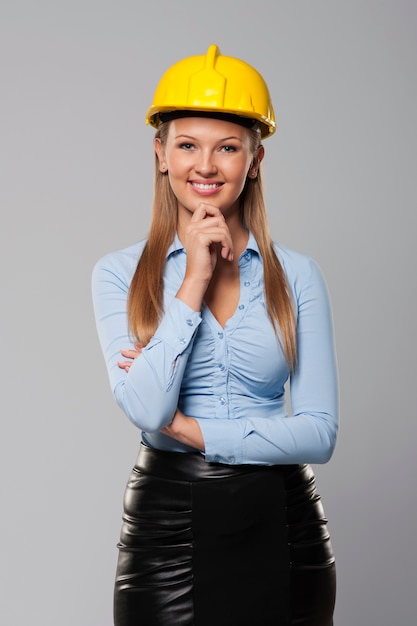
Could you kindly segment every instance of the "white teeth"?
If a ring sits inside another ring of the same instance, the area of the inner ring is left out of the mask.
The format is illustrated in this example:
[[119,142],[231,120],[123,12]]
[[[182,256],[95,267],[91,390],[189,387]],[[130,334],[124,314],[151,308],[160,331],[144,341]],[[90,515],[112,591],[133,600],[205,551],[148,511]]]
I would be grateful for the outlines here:
[[193,186],[199,189],[205,190],[214,189],[218,187],[220,185],[216,183],[209,184],[197,183],[192,183]]

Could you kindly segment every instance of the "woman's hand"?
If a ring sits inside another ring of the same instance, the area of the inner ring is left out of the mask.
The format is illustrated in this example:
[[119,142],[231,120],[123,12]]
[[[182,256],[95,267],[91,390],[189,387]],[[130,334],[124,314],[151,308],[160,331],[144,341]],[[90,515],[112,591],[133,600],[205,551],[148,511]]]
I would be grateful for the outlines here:
[[140,355],[142,351],[142,346],[138,343],[134,343],[135,349],[122,349],[121,352],[122,356],[131,360],[125,361],[118,361],[118,367],[128,372],[134,359],[135,359]]
[[233,246],[231,234],[221,211],[217,207],[201,202],[189,221],[180,231],[180,237],[187,254],[186,270],[184,280],[176,296],[195,310],[199,312],[206,291],[213,274],[219,254],[227,261],[233,261]]
[[162,433],[182,443],[195,448],[204,452],[205,446],[204,441],[199,424],[195,419],[184,415],[178,408],[172,421],[172,422],[161,430]]
[[187,252],[187,267],[186,271],[189,275],[201,280],[210,281],[216,265],[218,251],[225,260],[233,261],[233,245],[231,235],[225,219],[220,209],[210,204],[200,203],[190,220],[181,232],[184,246]]

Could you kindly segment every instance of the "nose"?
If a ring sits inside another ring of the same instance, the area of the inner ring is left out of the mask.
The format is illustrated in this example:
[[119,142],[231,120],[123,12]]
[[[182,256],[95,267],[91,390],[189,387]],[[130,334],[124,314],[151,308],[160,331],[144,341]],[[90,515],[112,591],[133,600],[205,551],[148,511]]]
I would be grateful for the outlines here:
[[217,172],[217,167],[214,156],[211,151],[200,151],[199,156],[195,165],[196,172],[197,172],[204,176],[211,176]]

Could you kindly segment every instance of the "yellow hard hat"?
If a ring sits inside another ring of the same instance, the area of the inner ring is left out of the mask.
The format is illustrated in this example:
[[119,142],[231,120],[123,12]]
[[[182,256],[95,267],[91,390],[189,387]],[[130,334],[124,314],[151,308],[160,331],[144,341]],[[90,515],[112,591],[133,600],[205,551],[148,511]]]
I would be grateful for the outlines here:
[[178,111],[189,111],[236,115],[246,119],[260,121],[262,139],[272,135],[276,129],[274,113],[268,88],[262,76],[250,65],[239,59],[222,55],[217,45],[210,45],[206,54],[185,58],[169,68],[161,78],[154,95],[153,102],[146,115],[146,123],[158,128],[161,114]]

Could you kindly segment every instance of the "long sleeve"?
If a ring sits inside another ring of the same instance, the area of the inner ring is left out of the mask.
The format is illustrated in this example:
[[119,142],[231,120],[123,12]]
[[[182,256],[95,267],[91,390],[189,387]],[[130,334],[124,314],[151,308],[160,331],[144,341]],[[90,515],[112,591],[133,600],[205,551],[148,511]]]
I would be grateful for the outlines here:
[[298,363],[290,381],[291,413],[287,413],[286,391],[288,386],[289,371],[266,311],[263,283],[263,264],[255,239],[250,235],[248,246],[240,258],[240,296],[236,311],[223,328],[205,305],[199,314],[175,297],[185,272],[186,254],[179,241],[174,242],[168,255],[164,277],[164,293],[165,313],[152,339],[132,365],[128,373],[118,367],[122,348],[134,348],[127,324],[127,300],[130,283],[143,247],[143,243],[106,256],[95,266],[92,279],[94,308],[98,333],[114,398],[126,415],[142,432],[142,438],[147,445],[163,449],[187,452],[189,448],[159,432],[171,421],[178,406],[185,415],[197,419],[204,437],[206,461],[234,464],[260,464],[325,463],[334,451],[338,428],[338,385],[331,310],[325,281],[317,264],[308,257],[282,247],[277,248],[293,296],[297,325]]
[[326,286],[319,268],[313,261],[309,260],[307,270],[297,273],[293,279],[289,276],[297,311],[298,364],[290,382],[292,415],[272,409],[268,415],[255,415],[234,419],[210,420],[198,419],[205,440],[207,460],[226,463],[286,464],[301,463],[326,463],[334,451],[338,428],[338,384],[331,310]]
[[182,378],[192,346],[194,337],[201,320],[200,314],[195,312],[174,296],[166,298],[168,303],[165,314],[154,336],[139,357],[135,359],[128,373],[118,367],[117,362],[123,359],[120,352],[122,348],[133,348],[133,342],[128,330],[126,310],[129,286],[138,258],[136,246],[119,253],[108,255],[98,262],[93,270],[92,285],[94,310],[99,338],[106,364],[112,392],[117,403],[132,422],[143,431],[155,432],[170,423],[177,407]]

